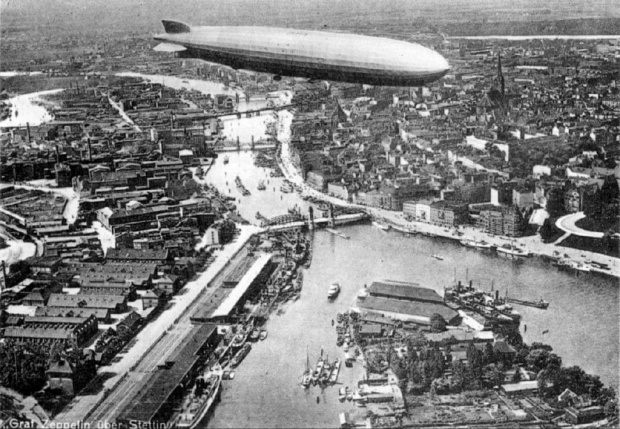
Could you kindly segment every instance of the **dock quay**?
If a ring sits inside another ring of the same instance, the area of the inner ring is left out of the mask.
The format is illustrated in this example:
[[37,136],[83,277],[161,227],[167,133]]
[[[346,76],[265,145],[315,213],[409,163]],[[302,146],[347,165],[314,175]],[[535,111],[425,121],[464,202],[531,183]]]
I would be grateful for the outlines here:
[[[212,279],[200,282],[199,291],[193,289],[187,294],[197,294],[179,315],[162,313],[161,317],[172,322],[151,344],[141,350],[146,350],[137,362],[127,371],[116,376],[114,383],[98,394],[81,398],[85,402],[59,417],[65,422],[79,415],[83,421],[91,424],[101,421],[114,421],[122,427],[131,427],[130,421],[144,424],[169,423],[179,407],[178,399],[183,397],[182,392],[193,384],[196,377],[211,363],[224,360],[226,365],[231,362],[226,359],[234,350],[233,338],[236,332],[251,342],[250,332],[262,324],[273,305],[293,297],[285,287],[296,279],[286,277],[304,263],[308,255],[301,257],[294,249],[290,254],[282,249],[301,247],[308,253],[299,234],[281,233],[269,233],[269,240],[282,241],[283,245],[269,252],[257,251],[256,244],[264,230],[253,231],[253,235],[248,234],[228,252],[227,261],[221,264]],[[298,291],[301,286],[300,281],[298,286],[294,286],[290,289]],[[173,323],[170,316],[176,317]]]

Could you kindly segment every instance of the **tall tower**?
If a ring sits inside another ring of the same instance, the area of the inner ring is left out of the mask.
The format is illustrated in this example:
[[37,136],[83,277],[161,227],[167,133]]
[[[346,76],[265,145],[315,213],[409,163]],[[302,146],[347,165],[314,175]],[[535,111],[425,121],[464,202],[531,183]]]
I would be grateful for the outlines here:
[[497,74],[497,79],[499,84],[502,97],[506,96],[505,95],[505,83],[502,71],[501,60],[501,52],[498,52]]

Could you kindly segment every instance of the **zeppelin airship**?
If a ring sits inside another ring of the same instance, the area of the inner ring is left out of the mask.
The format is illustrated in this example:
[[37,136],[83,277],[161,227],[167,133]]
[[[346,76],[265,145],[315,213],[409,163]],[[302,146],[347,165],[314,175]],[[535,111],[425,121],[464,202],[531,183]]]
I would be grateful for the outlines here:
[[236,69],[244,69],[273,74],[277,78],[287,76],[375,85],[396,86],[421,86],[444,76],[450,68],[448,63],[439,53],[418,44],[386,38],[343,33],[248,26],[190,26],[179,21],[163,20],[165,33],[153,36],[155,40],[163,42],[154,48],[159,51],[176,52],[183,58],[197,58],[229,66]]

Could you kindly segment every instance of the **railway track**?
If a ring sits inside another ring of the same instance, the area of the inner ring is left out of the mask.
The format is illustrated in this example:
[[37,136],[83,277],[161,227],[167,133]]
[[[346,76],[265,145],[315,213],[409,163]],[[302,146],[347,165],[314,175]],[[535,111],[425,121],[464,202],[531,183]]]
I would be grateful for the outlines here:
[[[131,402],[148,381],[151,373],[157,370],[157,366],[179,346],[191,331],[193,326],[190,319],[193,313],[202,306],[214,304],[210,301],[222,287],[226,278],[230,277],[237,278],[241,272],[247,271],[257,257],[248,255],[248,250],[244,246],[233,258],[228,265],[221,270],[210,283],[209,289],[188,306],[177,322],[172,325],[163,336],[159,338],[152,348],[143,355],[137,364],[117,385],[104,400],[92,410],[85,422],[94,426],[99,422],[112,422]],[[223,294],[219,294],[218,300],[224,300],[231,289],[229,289]]]

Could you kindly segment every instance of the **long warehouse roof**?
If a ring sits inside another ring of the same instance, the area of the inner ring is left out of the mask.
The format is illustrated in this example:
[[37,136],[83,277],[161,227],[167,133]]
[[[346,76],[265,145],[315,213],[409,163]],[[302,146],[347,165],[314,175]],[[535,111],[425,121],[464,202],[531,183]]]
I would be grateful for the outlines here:
[[123,411],[118,420],[123,421],[151,422],[164,403],[168,401],[170,396],[183,379],[194,366],[199,359],[198,352],[217,330],[217,325],[204,324],[198,326],[194,326],[180,347],[167,358],[166,362],[174,362],[170,369],[158,369],[150,374],[146,386],[140,390],[129,407]]
[[256,278],[271,259],[273,255],[269,254],[263,254],[259,258],[246,273],[228,296],[211,315],[210,318],[228,316],[233,309],[234,308]]

